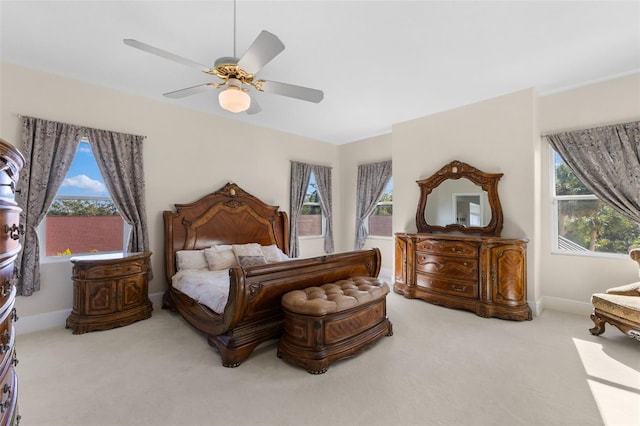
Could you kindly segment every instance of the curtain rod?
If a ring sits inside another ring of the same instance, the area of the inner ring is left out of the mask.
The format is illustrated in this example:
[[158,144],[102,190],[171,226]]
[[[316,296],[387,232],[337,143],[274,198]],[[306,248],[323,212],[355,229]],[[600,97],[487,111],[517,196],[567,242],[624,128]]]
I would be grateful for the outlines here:
[[[27,115],[25,115],[18,113],[17,116],[19,119],[27,117],[32,118],[34,118],[40,120],[54,122],[64,124],[71,125],[83,128],[91,129],[96,130],[108,132],[123,133],[125,132],[117,132],[112,130],[100,129],[88,126],[78,125],[77,124],[65,123],[53,120],[44,119]],[[147,136],[143,135],[132,135],[135,136],[142,137],[143,139],[147,139]]]
[[576,128],[565,130],[556,131],[549,133],[545,133],[541,134],[541,137],[546,137],[556,135],[562,133],[567,133],[583,131],[587,131],[605,128],[608,127],[613,127],[623,125],[635,124],[640,122],[639,120],[632,120],[634,121],[620,122],[611,122],[613,123],[599,125],[595,127],[584,127]]

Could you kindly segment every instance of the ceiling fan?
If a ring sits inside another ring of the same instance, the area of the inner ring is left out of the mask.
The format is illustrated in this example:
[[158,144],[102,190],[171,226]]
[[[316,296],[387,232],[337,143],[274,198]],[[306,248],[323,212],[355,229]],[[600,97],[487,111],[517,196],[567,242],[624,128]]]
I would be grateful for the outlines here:
[[215,60],[213,67],[209,67],[139,41],[132,39],[123,39],[126,45],[142,50],[199,70],[207,74],[215,76],[223,80],[218,83],[206,83],[162,94],[170,98],[181,98],[212,89],[226,88],[218,95],[220,105],[223,109],[236,113],[245,111],[249,114],[259,113],[261,109],[257,102],[249,96],[249,88],[253,88],[259,91],[290,97],[310,102],[319,103],[324,97],[323,91],[319,90],[280,82],[256,79],[255,76],[258,71],[285,49],[285,45],[274,34],[263,30],[240,58],[236,57],[235,38],[235,0],[234,3],[234,57],[221,57]]

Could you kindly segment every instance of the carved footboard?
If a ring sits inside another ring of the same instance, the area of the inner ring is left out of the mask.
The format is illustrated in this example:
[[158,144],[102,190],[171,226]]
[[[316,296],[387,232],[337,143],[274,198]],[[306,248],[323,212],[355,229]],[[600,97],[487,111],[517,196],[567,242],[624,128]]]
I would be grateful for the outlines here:
[[220,326],[222,332],[209,334],[208,342],[219,350],[223,364],[228,367],[239,366],[260,343],[281,336],[283,324],[283,313],[280,303],[281,296],[292,290],[305,288],[356,276],[378,276],[380,268],[380,251],[376,249],[336,254],[306,259],[298,259],[286,262],[256,266],[244,269],[234,268],[230,270],[230,290],[228,302],[225,308]]

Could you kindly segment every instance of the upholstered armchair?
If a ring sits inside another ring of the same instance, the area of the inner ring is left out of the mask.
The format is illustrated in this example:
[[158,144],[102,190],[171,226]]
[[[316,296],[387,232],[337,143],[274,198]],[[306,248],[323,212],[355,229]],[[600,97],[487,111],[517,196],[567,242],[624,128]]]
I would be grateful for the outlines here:
[[[591,299],[594,309],[591,318],[596,326],[589,331],[594,335],[601,335],[605,330],[605,322],[613,325],[624,333],[633,338],[640,341],[640,281],[635,283],[609,289],[604,293],[599,293],[593,294]],[[630,249],[630,257],[640,265],[640,247]]]

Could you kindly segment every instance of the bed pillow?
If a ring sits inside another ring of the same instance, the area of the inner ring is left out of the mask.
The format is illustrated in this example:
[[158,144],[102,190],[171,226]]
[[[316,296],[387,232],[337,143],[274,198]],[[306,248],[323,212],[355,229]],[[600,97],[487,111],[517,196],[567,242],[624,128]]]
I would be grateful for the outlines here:
[[204,250],[204,254],[208,265],[208,270],[215,271],[227,269],[237,266],[237,261],[231,246],[218,245]]
[[256,243],[250,243],[246,244],[233,244],[232,247],[234,253],[237,259],[240,256],[263,256],[262,250],[260,245]]
[[237,257],[239,265],[242,267],[248,267],[267,264],[267,262],[264,256],[260,255],[261,256],[239,256]]
[[276,245],[274,244],[269,246],[261,246],[261,250],[267,262],[270,263],[283,261],[289,259],[289,257],[285,255],[283,251]]
[[205,256],[204,250],[181,250],[176,252],[177,270],[205,270],[209,269],[209,265]]

